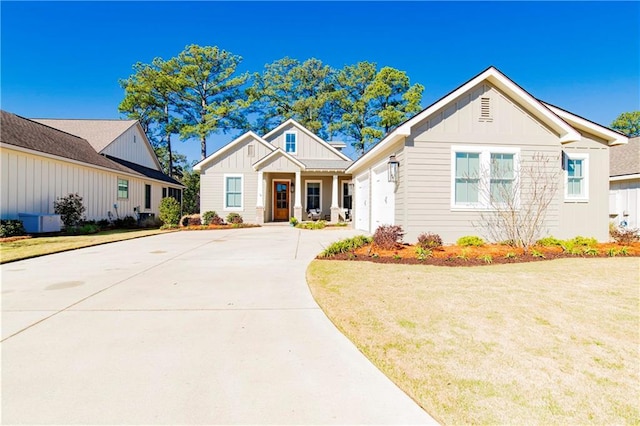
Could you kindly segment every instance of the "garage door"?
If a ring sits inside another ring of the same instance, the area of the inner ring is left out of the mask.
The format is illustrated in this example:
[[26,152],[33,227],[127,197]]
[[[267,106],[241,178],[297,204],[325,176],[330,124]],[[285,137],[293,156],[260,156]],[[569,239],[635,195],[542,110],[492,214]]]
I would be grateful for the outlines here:
[[370,225],[369,216],[369,178],[368,173],[356,177],[355,204],[355,225],[356,229],[369,232],[369,223]]
[[371,190],[371,233],[381,225],[389,225],[394,224],[395,206],[395,183],[388,181],[387,172],[387,166],[386,163],[373,170]]

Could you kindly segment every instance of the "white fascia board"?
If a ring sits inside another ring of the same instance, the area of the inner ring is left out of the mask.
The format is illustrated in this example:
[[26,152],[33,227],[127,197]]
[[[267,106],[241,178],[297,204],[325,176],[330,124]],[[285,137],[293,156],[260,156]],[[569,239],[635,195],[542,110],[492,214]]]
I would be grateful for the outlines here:
[[258,171],[261,165],[265,162],[277,155],[281,155],[283,156],[296,165],[303,171],[307,168],[305,165],[295,158],[287,153],[279,147],[274,150],[274,151],[270,153],[253,164],[254,170]]
[[640,179],[640,173],[636,173],[636,174],[623,175],[610,177],[610,182],[612,182],[628,180]]
[[319,143],[324,145],[333,152],[341,158],[348,161],[351,161],[351,159],[339,151],[328,143],[299,123],[295,120],[291,118],[287,120],[263,136],[263,139],[267,140],[276,133],[280,131],[284,128],[289,125],[293,125],[300,130]]
[[554,106],[545,103],[544,105],[564,120],[579,129],[589,133],[593,134],[606,140],[609,146],[619,145],[628,143],[628,138],[625,136],[605,127],[592,122]]
[[203,160],[193,166],[193,171],[201,171],[202,167],[208,163],[224,154],[230,150],[236,145],[250,137],[253,138],[271,151],[275,151],[277,149],[275,147],[256,134],[252,131],[248,131],[234,140],[213,153]]

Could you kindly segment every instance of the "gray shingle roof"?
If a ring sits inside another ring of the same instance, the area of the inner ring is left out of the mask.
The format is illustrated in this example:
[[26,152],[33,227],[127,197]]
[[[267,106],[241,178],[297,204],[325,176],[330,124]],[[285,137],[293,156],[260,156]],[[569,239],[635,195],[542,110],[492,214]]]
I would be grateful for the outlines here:
[[610,175],[611,177],[628,175],[640,173],[640,137],[629,138],[629,139],[627,144],[612,146],[610,149]]
[[108,119],[104,120],[86,119],[32,119],[32,120],[77,136],[87,140],[92,146],[99,153],[119,136],[132,126],[136,124],[136,120],[128,120]]

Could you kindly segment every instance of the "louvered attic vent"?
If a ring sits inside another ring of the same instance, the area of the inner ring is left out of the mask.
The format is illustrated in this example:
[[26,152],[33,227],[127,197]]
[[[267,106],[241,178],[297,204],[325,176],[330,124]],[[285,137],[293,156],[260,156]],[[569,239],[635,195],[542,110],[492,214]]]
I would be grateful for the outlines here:
[[492,121],[491,109],[490,98],[488,97],[482,97],[480,100],[480,121]]

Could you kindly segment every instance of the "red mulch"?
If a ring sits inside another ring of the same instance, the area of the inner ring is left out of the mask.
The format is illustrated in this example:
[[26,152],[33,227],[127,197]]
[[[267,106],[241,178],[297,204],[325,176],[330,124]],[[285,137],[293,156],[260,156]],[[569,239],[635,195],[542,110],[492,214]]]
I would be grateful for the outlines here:
[[[562,258],[589,257],[609,257],[607,253],[608,249],[612,248],[619,250],[624,246],[613,243],[602,243],[594,247],[598,250],[598,255],[589,255],[585,254],[575,255],[563,252],[562,247],[535,247],[525,254],[522,248],[516,248],[504,245],[491,244],[480,247],[463,247],[454,245],[446,246],[432,250],[432,256],[419,260],[416,253],[416,246],[408,244],[397,245],[394,250],[384,250],[372,244],[357,249],[353,252],[340,254],[333,257],[318,259],[332,260],[368,261],[378,263],[413,264],[421,264],[441,266],[479,266],[491,264],[499,264],[541,261]],[[628,252],[626,256],[640,256],[640,243],[632,243],[626,246]],[[534,250],[540,253],[545,257],[531,255]],[[490,261],[481,257],[491,255]],[[516,254],[512,258],[508,253]],[[620,257],[624,255],[620,254],[616,255]]]
[[0,238],[0,242],[6,243],[20,240],[33,238],[30,236],[16,236],[12,237]]

